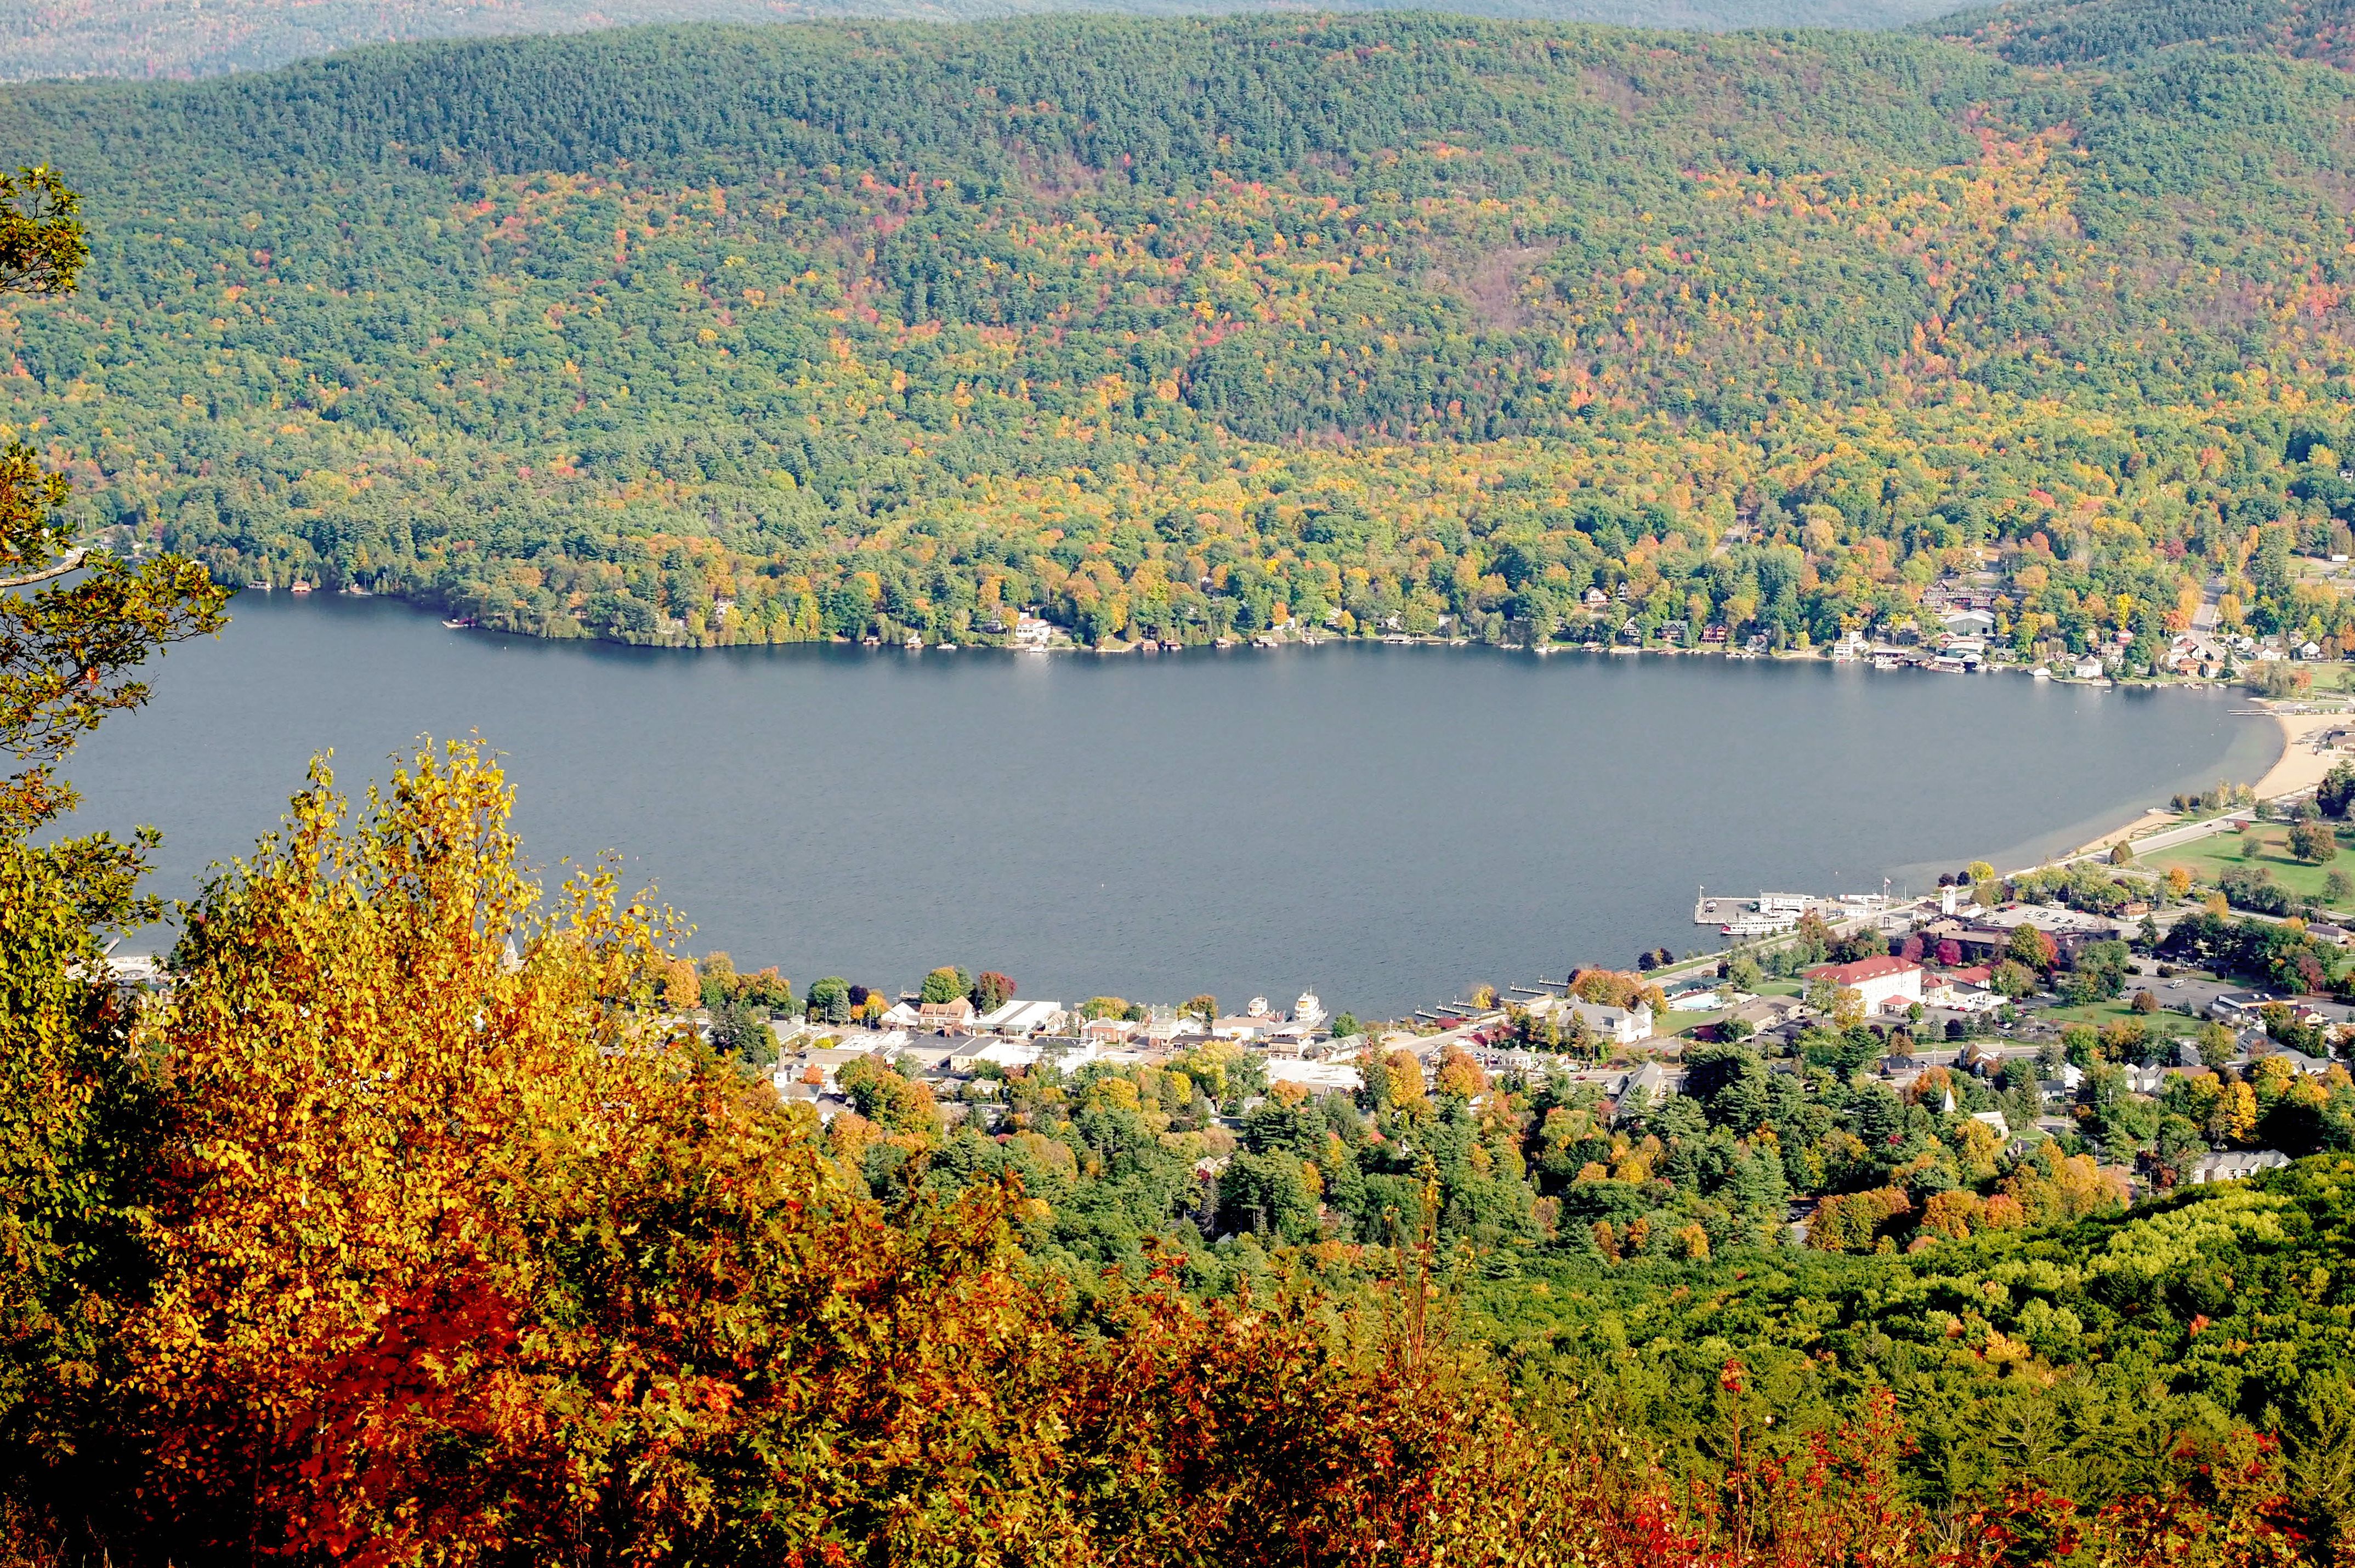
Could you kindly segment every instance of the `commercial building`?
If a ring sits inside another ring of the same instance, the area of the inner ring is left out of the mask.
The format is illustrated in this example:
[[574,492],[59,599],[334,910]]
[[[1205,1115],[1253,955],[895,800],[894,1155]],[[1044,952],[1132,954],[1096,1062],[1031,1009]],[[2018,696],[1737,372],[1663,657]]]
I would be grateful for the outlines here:
[[1859,993],[1866,1013],[1904,1009],[1923,1000],[1923,968],[1914,962],[1891,955],[1843,964],[1820,965],[1805,972],[1806,980],[1822,981]]

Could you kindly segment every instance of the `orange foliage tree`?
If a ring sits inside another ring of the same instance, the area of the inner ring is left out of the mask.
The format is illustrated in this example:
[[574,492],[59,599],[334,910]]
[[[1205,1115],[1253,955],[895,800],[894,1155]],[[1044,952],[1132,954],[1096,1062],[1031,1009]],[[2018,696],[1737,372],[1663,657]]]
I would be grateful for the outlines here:
[[[889,1211],[830,1157],[813,1119],[655,1019],[675,927],[596,870],[547,899],[517,872],[505,781],[474,748],[424,753],[356,812],[320,767],[279,835],[211,882],[190,912],[169,1007],[133,1033],[148,1133],[107,1144],[101,1193],[138,1266],[82,1275],[83,1396],[44,1403],[41,1487],[13,1459],[0,1498],[0,1532],[47,1509],[54,1539],[125,1564],[895,1563],[1268,1565],[1586,1564],[1595,1568],[1786,1568],[1830,1563],[1982,1568],[2052,1560],[2051,1541],[2095,1542],[2109,1564],[2252,1565],[2296,1560],[2273,1454],[2258,1447],[2198,1469],[2179,1495],[2093,1509],[2021,1491],[1947,1530],[1902,1499],[1893,1477],[1902,1438],[1885,1398],[1844,1430],[1785,1440],[1727,1367],[1728,1464],[1706,1479],[1668,1476],[1633,1437],[1566,1409],[1540,1423],[1517,1406],[1498,1371],[1451,1333],[1424,1247],[1370,1251],[1378,1283],[1354,1306],[1301,1293],[1197,1303],[1178,1291],[1174,1252],[1134,1287],[1110,1278],[1082,1302],[1015,1250],[1016,1190],[985,1184],[947,1207],[911,1195]],[[878,1068],[864,1085],[870,1110],[921,1157],[936,1124],[921,1087]]]

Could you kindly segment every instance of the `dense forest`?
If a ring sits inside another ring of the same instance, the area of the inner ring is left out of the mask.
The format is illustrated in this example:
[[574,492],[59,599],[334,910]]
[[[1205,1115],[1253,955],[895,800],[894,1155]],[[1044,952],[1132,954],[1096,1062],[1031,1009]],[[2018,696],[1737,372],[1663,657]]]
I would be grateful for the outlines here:
[[[2338,642],[2348,612],[2299,562],[2350,544],[2348,79],[2244,36],[2103,52],[2156,10],[1997,16],[1951,40],[1882,35],[1668,35],[1412,16],[688,28],[373,49],[275,73],[180,85],[37,86],[0,103],[0,143],[86,184],[97,257],[79,297],[16,310],[0,416],[75,475],[85,525],[196,554],[224,581],[360,585],[517,631],[692,645],[867,635],[986,642],[1031,605],[1082,639],[1205,640],[1284,625],[1529,639],[1625,628],[1695,641],[1710,624],[1784,647],[1902,620],[1941,573],[1993,570],[2002,639],[2054,651],[2125,630],[2146,661],[2214,579],[2227,624]],[[2034,23],[2062,57],[2015,64]]]
[[1995,50],[2007,59],[2024,65],[2075,65],[2124,62],[2182,43],[2215,44],[2348,65],[2347,39],[2348,8],[2341,3],[2306,4],[2292,0],[2191,0],[2188,3],[2157,7],[2137,0],[2050,0],[1964,11],[1919,25],[1919,29]]
[[[1557,1073],[1490,1075],[1456,1051],[1432,1076],[1403,1053],[1370,1063],[1361,1093],[1319,1096],[1265,1083],[1247,1052],[1211,1044],[1157,1066],[1021,1072],[937,1105],[927,1084],[868,1063],[843,1077],[858,1108],[828,1125],[826,1148],[881,1201],[945,1200],[1013,1179],[1039,1203],[1018,1228],[1024,1253],[1083,1292],[1161,1267],[1211,1297],[1273,1294],[1295,1276],[1347,1298],[1375,1259],[1426,1225],[1467,1293],[1467,1329],[1501,1350],[1523,1381],[1599,1391],[1630,1427],[1689,1448],[1701,1394],[1730,1354],[1745,1360],[1786,1420],[1828,1425],[1886,1385],[1923,1447],[1902,1469],[1914,1493],[1945,1507],[2031,1471],[2075,1496],[2150,1485],[2153,1434],[2264,1427],[2355,1463],[2349,1361],[2337,1347],[2336,1277],[2283,1255],[2346,1245],[2343,1180],[2355,1143],[2355,1083],[2301,1079],[2277,1056],[2242,1075],[2177,1080],[2158,1106],[2126,1093],[2119,1063],[2137,1055],[2122,1030],[2083,1050],[2091,1072],[2073,1111],[2082,1134],[2022,1152],[1975,1114],[2039,1115],[2021,1073],[1995,1085],[1937,1069],[1902,1093],[1842,1066],[1891,1047],[1828,1027],[1806,1038],[1797,1071],[1778,1071],[1743,1046],[1689,1046],[1685,1094],[1614,1104]],[[2337,1151],[2317,1168],[2339,1174],[2127,1211],[2117,1163],[2137,1147],[2157,1145],[2165,1180],[2208,1149],[2219,1146]],[[1790,1199],[1812,1195],[1809,1218],[1790,1223]]]

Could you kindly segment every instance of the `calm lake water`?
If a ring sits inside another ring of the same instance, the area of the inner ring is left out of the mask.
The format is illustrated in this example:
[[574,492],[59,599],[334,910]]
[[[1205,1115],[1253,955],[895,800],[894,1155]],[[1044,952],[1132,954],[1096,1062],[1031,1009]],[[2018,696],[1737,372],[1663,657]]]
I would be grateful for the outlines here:
[[2010,868],[2083,840],[2137,807],[2222,778],[2254,779],[2278,752],[2278,731],[2225,693],[2088,691],[2009,677],[1957,677],[1807,664],[1352,646],[1117,657],[808,648],[683,654],[461,635],[400,603],[245,595],[221,637],[176,649],[156,665],[151,707],[108,721],[69,769],[87,798],[75,827],[161,827],[160,890],[185,896],[206,863],[243,852],[275,822],[314,751],[333,747],[340,782],[354,792],[416,738],[479,732],[506,757],[527,853],[543,869],[613,848],[741,968],[776,963],[798,986],[826,973],[899,989],[943,962],[1008,972],[1030,997],[1178,1000],[1207,989],[1230,1004],[1316,988],[1329,1007],[1389,1017],[1497,985],[1702,941],[1689,917],[1695,890],[1874,891],[1984,858]]

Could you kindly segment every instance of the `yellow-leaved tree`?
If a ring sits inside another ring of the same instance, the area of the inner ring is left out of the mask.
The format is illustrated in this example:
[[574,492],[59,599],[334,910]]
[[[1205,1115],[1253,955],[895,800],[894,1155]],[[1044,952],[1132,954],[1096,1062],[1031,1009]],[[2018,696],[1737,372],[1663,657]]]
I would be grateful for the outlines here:
[[[144,1035],[164,1157],[134,1169],[147,1279],[112,1339],[113,1385],[69,1448],[82,1537],[121,1563],[286,1560],[321,1563],[1335,1562],[1425,1517],[1444,1475],[1497,1450],[1508,1419],[1495,1390],[1459,1384],[1456,1361],[1341,1328],[1314,1302],[1188,1305],[1166,1278],[1074,1306],[1014,1253],[1007,1221],[1018,1193],[985,1186],[943,1207],[916,1194],[890,1213],[828,1158],[813,1117],[666,1023],[655,992],[670,973],[670,917],[623,899],[603,868],[545,900],[519,868],[502,775],[474,746],[424,752],[355,810],[319,765],[281,833],[215,877],[187,911],[171,1001]],[[933,1125],[921,1092],[876,1074],[874,1114]]]
[[151,1049],[168,1068],[172,1161],[151,1195],[152,1302],[123,1331],[127,1384],[141,1410],[141,1509],[198,1555],[257,1539],[267,1551],[365,1563],[655,1559],[876,1536],[969,1535],[982,1511],[1018,1538],[1060,1509],[974,1509],[975,1490],[1028,1497],[1020,1456],[1036,1446],[974,1396],[982,1377],[1036,1396],[1022,1369],[1052,1370],[1045,1317],[1012,1279],[993,1196],[893,1223],[821,1158],[813,1121],[687,1040],[649,1032],[669,960],[668,916],[621,900],[609,869],[578,878],[548,903],[519,870],[500,772],[469,745],[421,754],[355,814],[318,766],[282,833],[216,878],[189,910],[173,1001]]

